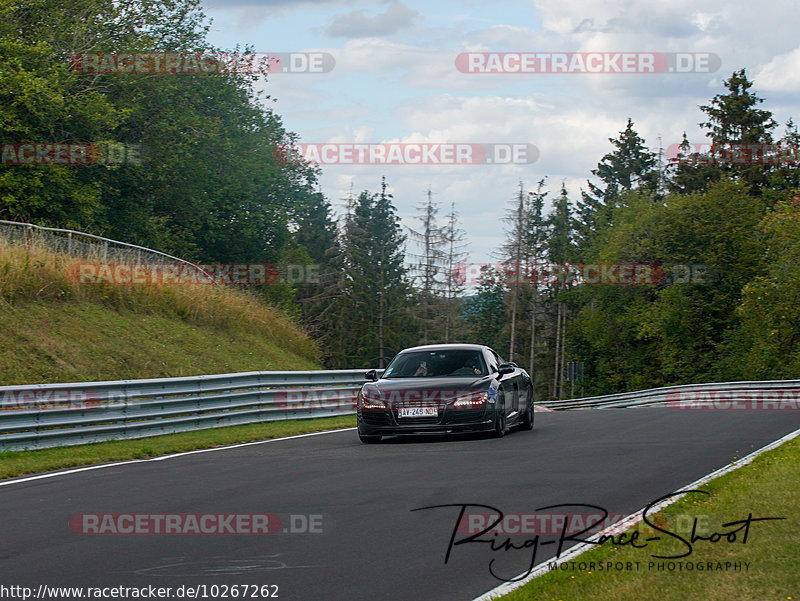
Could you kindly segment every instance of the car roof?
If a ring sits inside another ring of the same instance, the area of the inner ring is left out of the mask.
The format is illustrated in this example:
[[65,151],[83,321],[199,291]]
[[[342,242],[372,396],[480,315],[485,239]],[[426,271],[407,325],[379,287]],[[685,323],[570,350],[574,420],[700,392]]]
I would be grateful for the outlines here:
[[416,346],[404,349],[399,353],[403,353],[411,351],[423,351],[430,350],[428,351],[445,350],[477,350],[488,349],[490,348],[484,345],[464,343],[450,343],[446,344],[436,344]]

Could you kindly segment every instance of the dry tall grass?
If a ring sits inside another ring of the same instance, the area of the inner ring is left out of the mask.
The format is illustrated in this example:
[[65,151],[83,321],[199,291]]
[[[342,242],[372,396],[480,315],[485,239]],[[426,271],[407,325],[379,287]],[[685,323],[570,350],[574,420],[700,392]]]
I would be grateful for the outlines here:
[[267,305],[252,293],[228,286],[199,284],[161,285],[134,284],[122,285],[73,283],[67,275],[69,266],[85,262],[103,262],[99,249],[82,258],[54,252],[42,241],[35,241],[30,244],[12,244],[0,237],[0,304],[17,305],[33,301],[52,301],[89,300],[122,310],[164,315],[200,325],[208,325],[234,331],[240,330],[261,334],[281,347],[298,355],[314,361],[319,360],[319,349],[311,338],[279,311]]

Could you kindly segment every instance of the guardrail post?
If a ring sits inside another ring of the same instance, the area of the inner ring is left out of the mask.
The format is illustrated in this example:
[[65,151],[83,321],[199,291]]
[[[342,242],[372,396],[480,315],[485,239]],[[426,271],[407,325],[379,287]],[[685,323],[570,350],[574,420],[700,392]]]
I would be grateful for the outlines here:
[[38,449],[39,447],[41,431],[41,408],[35,405],[36,406],[35,421],[35,436],[34,441],[32,445],[34,449]]
[[200,379],[197,383],[197,389],[194,393],[196,400],[195,405],[196,409],[195,414],[195,422],[198,426],[201,424],[201,420],[199,419],[202,405],[202,394],[204,387],[204,380]]
[[121,390],[122,402],[122,409],[123,431],[122,438],[128,438],[129,402],[129,396],[128,391],[127,384],[124,384]]

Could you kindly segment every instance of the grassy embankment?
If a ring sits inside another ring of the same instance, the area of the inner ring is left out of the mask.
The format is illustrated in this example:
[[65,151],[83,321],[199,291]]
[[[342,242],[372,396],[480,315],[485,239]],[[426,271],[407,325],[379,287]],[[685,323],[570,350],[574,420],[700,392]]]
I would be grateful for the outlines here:
[[314,342],[285,316],[260,301],[253,295],[224,286],[197,285],[83,285],[71,282],[67,276],[67,267],[79,260],[54,253],[40,246],[7,245],[0,239],[0,385],[180,376],[271,369],[282,370],[319,368],[319,352]]

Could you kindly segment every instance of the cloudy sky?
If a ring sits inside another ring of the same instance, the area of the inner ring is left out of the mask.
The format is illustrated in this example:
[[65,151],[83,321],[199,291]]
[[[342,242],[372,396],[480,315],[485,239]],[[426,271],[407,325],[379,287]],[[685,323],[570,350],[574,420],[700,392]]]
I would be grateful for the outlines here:
[[[221,48],[250,45],[259,53],[324,53],[336,62],[326,73],[274,73],[262,84],[287,129],[297,133],[303,143],[414,143],[530,144],[539,152],[534,163],[452,165],[323,165],[322,190],[340,213],[349,189],[378,191],[381,176],[385,174],[404,225],[415,226],[414,218],[429,186],[444,215],[453,201],[468,239],[471,262],[492,261],[503,236],[502,216],[522,181],[528,189],[544,177],[552,199],[564,181],[574,201],[601,157],[612,149],[608,137],[617,137],[629,117],[652,150],[678,143],[685,130],[693,143],[706,140],[697,124],[705,117],[698,107],[723,91],[722,82],[735,70],[745,68],[764,104],[780,124],[779,135],[789,117],[799,120],[800,64],[797,5],[791,0],[722,0],[653,2],[633,0],[426,1],[286,0],[202,0],[206,14],[213,19],[210,41]],[[535,73],[471,73],[457,67],[456,57],[464,53],[537,53],[549,55],[571,53],[680,53],[709,58],[714,72],[681,72],[585,73],[578,65],[569,73],[539,73],[543,61],[532,63]]]

